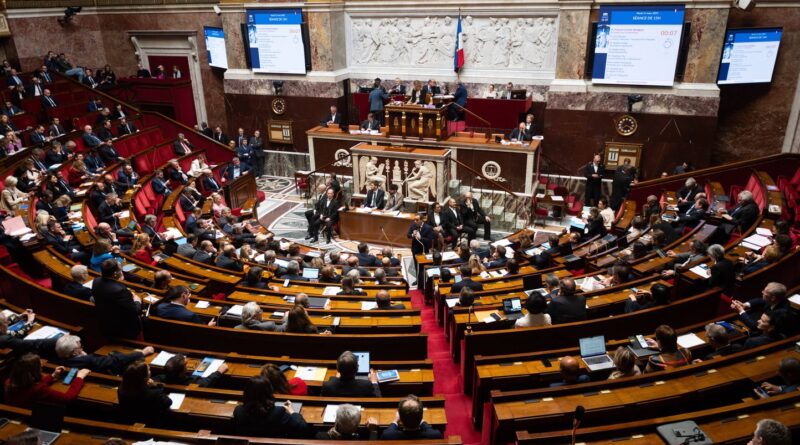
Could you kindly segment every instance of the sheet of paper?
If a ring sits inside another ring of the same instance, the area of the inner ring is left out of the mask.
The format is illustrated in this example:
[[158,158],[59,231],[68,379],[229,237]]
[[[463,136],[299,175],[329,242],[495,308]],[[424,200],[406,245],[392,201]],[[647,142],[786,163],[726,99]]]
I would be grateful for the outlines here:
[[30,334],[23,339],[28,340],[46,339],[51,338],[60,334],[67,334],[67,332],[58,328],[51,326],[43,326]]
[[800,306],[800,294],[795,294],[788,298],[790,303],[796,306]]
[[128,218],[130,217],[130,213],[128,210],[124,210],[124,211],[119,212],[119,218],[125,219],[123,218]]
[[[336,419],[336,413],[340,405],[336,404],[337,405],[330,404],[325,407],[323,414],[323,423],[335,423]],[[361,406],[356,405],[357,409],[361,410]]]
[[506,238],[503,238],[493,243],[493,245],[498,246],[508,246],[512,244],[512,241]]
[[377,302],[373,301],[362,301],[361,304],[361,310],[371,310],[377,308]]
[[327,372],[327,368],[317,367],[299,367],[295,372],[295,376],[305,381],[324,381]]
[[563,202],[564,200],[564,198],[562,196],[554,195],[550,198],[555,202]]
[[492,276],[486,271],[481,271],[480,273],[480,277],[486,279],[490,278]]
[[762,247],[755,244],[750,243],[746,241],[742,241],[740,245],[742,245],[741,246],[754,251],[760,251]]
[[694,333],[687,333],[689,334],[682,335],[677,338],[677,342],[679,346],[687,349],[704,344],[706,343]]
[[171,410],[179,410],[186,396],[182,393],[171,393],[167,395],[171,399],[172,403],[170,407]]
[[162,367],[166,365],[167,361],[175,355],[166,351],[161,351],[150,363],[151,366],[157,366]]
[[95,280],[90,280],[84,283],[83,282],[83,286],[89,289],[92,289],[93,287],[93,281]]
[[449,252],[444,252],[442,255],[442,259],[443,261],[447,261],[454,260],[459,258],[457,254],[453,251],[447,251]]
[[762,247],[771,244],[771,239],[761,235],[757,234],[747,237],[742,241],[748,242],[752,244],[758,245]]
[[340,287],[332,286],[326,286],[323,291],[323,295],[329,296],[331,295],[335,295],[342,290],[341,289]]
[[452,308],[458,303],[459,299],[457,298],[453,298],[451,299],[446,299],[445,301],[448,307],[448,308]]
[[201,377],[206,378],[212,374],[212,373],[217,371],[221,365],[225,363],[225,361],[220,359],[213,359],[212,361],[203,373]]
[[766,228],[761,227],[757,227],[759,228],[756,228],[756,233],[763,236],[768,237],[772,237],[773,235],[771,230]]
[[209,307],[210,305],[211,304],[207,301],[198,301],[197,303],[196,301],[195,307],[199,309],[205,309]]
[[236,316],[241,316],[242,314],[243,309],[243,305],[234,305],[227,311],[227,315]]
[[697,265],[699,266],[691,267],[690,271],[704,278],[709,278],[710,276],[710,269],[706,269]]

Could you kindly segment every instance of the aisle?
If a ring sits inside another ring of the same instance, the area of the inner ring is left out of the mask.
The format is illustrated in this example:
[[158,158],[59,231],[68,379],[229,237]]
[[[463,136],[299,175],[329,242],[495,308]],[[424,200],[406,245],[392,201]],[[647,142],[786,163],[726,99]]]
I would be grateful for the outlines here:
[[421,292],[415,289],[409,292],[412,298],[412,307],[421,309],[422,331],[428,334],[428,356],[433,362],[435,380],[433,390],[434,395],[444,395],[447,423],[446,435],[460,435],[463,445],[478,445],[481,439],[480,433],[473,428],[471,421],[471,399],[463,394],[459,367],[453,361],[449,351],[449,346],[444,337],[443,329],[437,325],[433,312],[433,307],[425,306]]

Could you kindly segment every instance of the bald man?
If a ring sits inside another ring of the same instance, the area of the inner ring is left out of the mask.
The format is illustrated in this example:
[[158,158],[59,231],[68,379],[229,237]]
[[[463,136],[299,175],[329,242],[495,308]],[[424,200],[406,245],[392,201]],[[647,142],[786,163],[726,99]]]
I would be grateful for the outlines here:
[[587,382],[590,380],[589,375],[581,373],[580,364],[576,358],[569,356],[565,356],[559,361],[562,380],[563,381],[551,383],[549,387],[557,387]]

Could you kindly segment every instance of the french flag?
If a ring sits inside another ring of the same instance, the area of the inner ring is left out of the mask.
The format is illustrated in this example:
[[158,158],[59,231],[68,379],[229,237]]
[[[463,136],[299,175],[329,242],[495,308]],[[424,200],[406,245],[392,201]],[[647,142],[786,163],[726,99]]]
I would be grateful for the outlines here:
[[454,55],[454,70],[457,74],[463,66],[465,61],[462,39],[462,25],[460,11],[457,24],[456,43]]

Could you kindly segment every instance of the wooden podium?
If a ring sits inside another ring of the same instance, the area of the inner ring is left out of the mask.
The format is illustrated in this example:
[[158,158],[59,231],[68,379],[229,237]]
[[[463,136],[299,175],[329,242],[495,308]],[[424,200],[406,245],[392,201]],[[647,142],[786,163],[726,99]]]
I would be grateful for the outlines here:
[[440,141],[446,138],[446,121],[445,114],[448,106],[446,105],[439,108],[429,108],[419,105],[387,105],[385,108],[385,123],[388,127],[388,134],[390,138],[412,138],[420,140],[431,140]]

